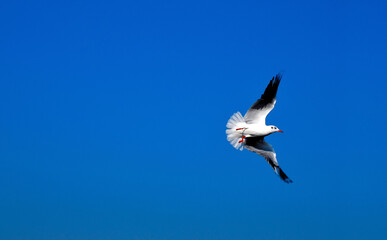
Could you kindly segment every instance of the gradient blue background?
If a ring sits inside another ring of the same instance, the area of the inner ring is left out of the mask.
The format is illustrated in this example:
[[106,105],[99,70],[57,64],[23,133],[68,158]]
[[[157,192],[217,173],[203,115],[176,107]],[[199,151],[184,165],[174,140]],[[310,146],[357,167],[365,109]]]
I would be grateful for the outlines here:
[[[386,125],[387,53],[387,5],[385,1],[155,1],[2,1],[0,7],[0,239],[48,239],[220,239],[231,240],[298,239],[387,239]],[[289,184],[282,182],[262,158],[248,151],[238,152],[226,141],[225,126],[229,117],[238,110],[244,113],[260,95],[273,75],[284,70],[283,80],[279,88],[277,105],[267,121],[281,128],[286,133],[269,136],[266,140],[275,146],[280,165],[295,183]]]

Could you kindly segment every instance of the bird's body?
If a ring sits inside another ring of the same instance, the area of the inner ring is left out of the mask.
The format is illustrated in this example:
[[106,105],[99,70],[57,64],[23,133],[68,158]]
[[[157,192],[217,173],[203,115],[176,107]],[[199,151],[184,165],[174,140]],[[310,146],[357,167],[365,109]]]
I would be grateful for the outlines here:
[[269,134],[273,133],[272,129],[268,126],[259,124],[246,124],[246,128],[243,134],[247,139],[247,137],[266,136],[271,135]]
[[277,74],[270,82],[261,98],[256,101],[243,117],[238,111],[228,120],[226,133],[228,141],[237,149],[243,150],[243,147],[264,157],[274,170],[284,181],[288,183],[293,182],[286,175],[279,166],[276,158],[276,154],[273,147],[271,145],[264,141],[264,137],[276,132],[283,132],[273,125],[266,125],[265,119],[269,112],[273,109],[276,102],[276,96],[278,87],[283,75]]

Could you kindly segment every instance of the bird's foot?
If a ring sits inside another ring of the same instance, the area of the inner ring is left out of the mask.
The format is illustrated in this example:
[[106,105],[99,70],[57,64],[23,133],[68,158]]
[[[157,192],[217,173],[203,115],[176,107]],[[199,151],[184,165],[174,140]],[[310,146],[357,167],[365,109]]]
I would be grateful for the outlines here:
[[237,128],[236,131],[247,129],[245,128]]
[[238,142],[241,143],[244,141],[245,137],[246,136],[242,136],[240,141]]

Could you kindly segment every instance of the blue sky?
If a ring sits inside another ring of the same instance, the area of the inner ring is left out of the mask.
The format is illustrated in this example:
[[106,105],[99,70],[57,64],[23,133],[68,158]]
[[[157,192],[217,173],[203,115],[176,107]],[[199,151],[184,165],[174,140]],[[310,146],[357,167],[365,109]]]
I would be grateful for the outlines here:
[[[0,184],[0,239],[223,239],[227,240],[304,239],[385,239],[387,232],[387,192],[385,147],[387,51],[387,4],[383,1],[239,1],[53,1],[3,1],[0,5]],[[284,71],[276,107],[266,121],[285,131],[266,138],[276,150],[280,165],[294,183],[284,184],[262,158],[248,151],[238,152],[226,141],[225,126],[228,119],[236,110],[244,113],[261,94],[269,81],[279,71]]]

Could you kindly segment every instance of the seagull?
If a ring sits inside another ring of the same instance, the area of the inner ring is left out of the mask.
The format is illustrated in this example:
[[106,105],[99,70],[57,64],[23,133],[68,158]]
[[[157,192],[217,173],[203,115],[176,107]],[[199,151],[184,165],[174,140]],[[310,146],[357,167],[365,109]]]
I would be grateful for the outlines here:
[[275,105],[276,101],[276,96],[279,84],[282,78],[282,74],[279,73],[274,77],[272,79],[261,96],[248,110],[243,117],[240,112],[233,114],[227,123],[226,128],[227,139],[236,149],[243,150],[243,147],[252,152],[254,152],[263,157],[270,165],[278,176],[287,183],[292,183],[292,180],[283,172],[278,163],[276,158],[276,154],[273,147],[263,139],[264,137],[276,132],[284,132],[274,125],[266,125],[266,116],[271,112]]

